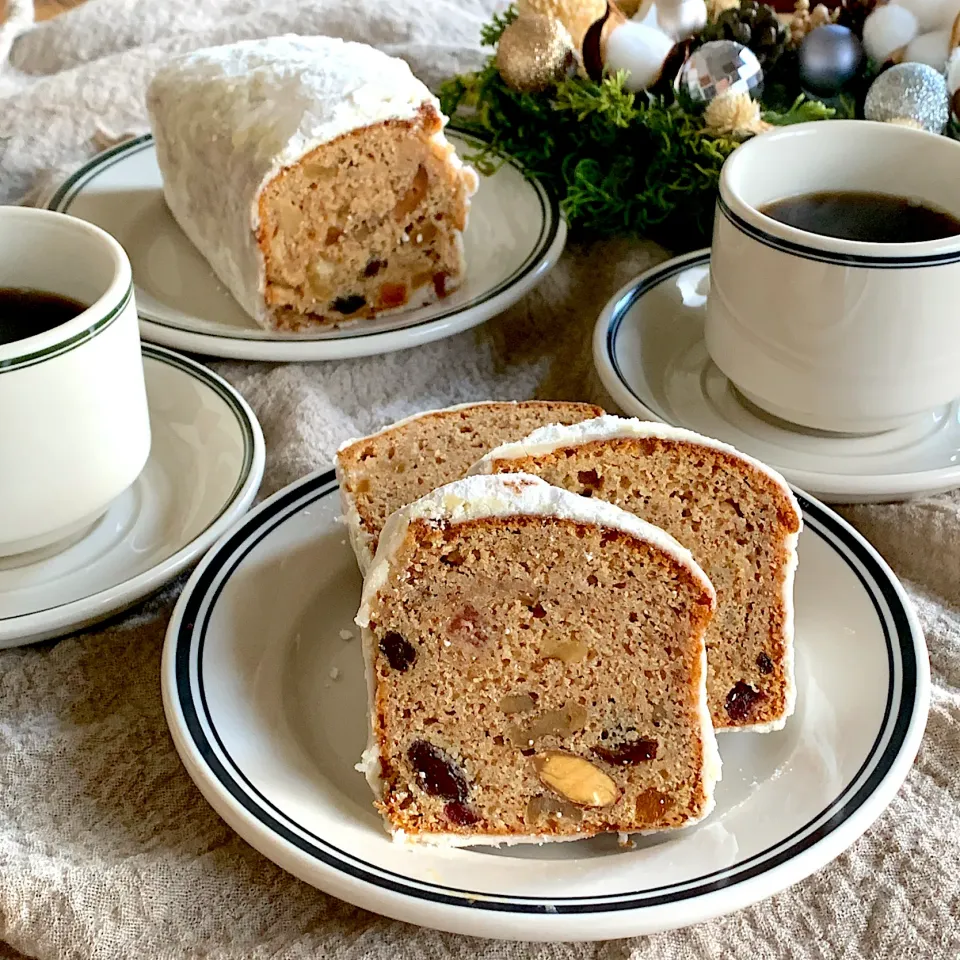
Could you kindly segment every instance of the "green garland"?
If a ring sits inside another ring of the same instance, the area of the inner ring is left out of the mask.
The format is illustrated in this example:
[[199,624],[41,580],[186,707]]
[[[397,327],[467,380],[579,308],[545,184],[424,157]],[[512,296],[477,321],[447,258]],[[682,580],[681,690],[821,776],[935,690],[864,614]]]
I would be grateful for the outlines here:
[[[663,97],[633,94],[624,89],[624,74],[608,76],[598,83],[576,76],[563,81],[552,92],[540,94],[518,93],[503,83],[492,56],[481,71],[456,77],[443,84],[440,91],[442,109],[457,125],[483,138],[487,146],[469,159],[484,173],[495,170],[505,155],[514,157],[528,171],[552,187],[573,230],[580,235],[641,235],[651,237],[680,252],[709,243],[721,165],[740,141],[714,135],[705,129],[702,117]],[[763,118],[772,125],[824,119],[837,115],[853,115],[850,107],[840,101],[839,108],[804,98],[790,78],[796,76],[796,65],[785,55],[777,64],[776,75],[766,77]],[[513,7],[484,27],[480,38],[486,46],[495,46],[503,30],[517,17]]]

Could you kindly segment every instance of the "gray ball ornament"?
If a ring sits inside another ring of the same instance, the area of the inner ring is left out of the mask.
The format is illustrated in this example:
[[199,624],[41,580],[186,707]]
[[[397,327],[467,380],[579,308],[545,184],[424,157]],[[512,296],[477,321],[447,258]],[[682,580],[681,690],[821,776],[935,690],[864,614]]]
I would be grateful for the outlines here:
[[837,94],[855,75],[863,56],[863,49],[860,41],[850,29],[836,24],[828,24],[816,28],[806,35],[799,49],[799,70],[801,82],[806,89],[818,96],[828,97]]

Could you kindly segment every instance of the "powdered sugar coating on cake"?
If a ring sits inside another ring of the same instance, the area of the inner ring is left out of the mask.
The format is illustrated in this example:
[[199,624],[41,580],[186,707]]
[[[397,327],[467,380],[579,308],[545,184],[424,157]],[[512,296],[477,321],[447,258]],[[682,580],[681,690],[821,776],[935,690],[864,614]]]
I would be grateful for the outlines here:
[[798,560],[797,545],[802,526],[802,513],[799,503],[785,479],[769,466],[741,452],[730,445],[685,429],[650,421],[606,415],[591,420],[569,425],[550,425],[537,429],[520,441],[505,444],[487,453],[471,470],[471,474],[482,475],[489,473],[495,461],[512,460],[545,455],[562,448],[607,440],[652,438],[695,444],[721,452],[746,463],[773,481],[796,514],[801,529],[786,535],[784,545],[786,559],[783,574],[782,600],[785,613],[783,632],[784,710],[782,716],[770,722],[723,728],[719,732],[747,732],[764,733],[782,729],[795,710],[796,696],[794,637],[794,583]]
[[[426,103],[439,112],[439,103],[404,62],[366,45],[328,37],[288,35],[199,50],[177,58],[157,73],[148,89],[147,103],[156,142],[166,201],[177,222],[247,313],[268,329],[273,329],[264,304],[265,274],[263,257],[256,240],[259,219],[258,198],[266,183],[312,150],[358,128],[390,120],[411,120]],[[434,136],[439,147],[447,144],[442,132]],[[449,162],[460,165],[454,151]]]
[[[409,524],[416,519],[452,525],[490,517],[538,516],[556,518],[617,529],[653,544],[689,571],[715,603],[714,588],[689,551],[664,531],[606,501],[582,498],[527,474],[474,475],[446,485],[392,514],[383,528],[374,561],[364,581],[361,603],[355,621],[361,629],[368,690],[370,727],[368,744],[356,769],[364,774],[376,797],[382,793],[378,745],[372,722],[376,690],[373,660],[374,636],[370,629],[371,606],[379,590],[386,584],[393,559],[403,544]],[[703,752],[702,780],[708,801],[700,817],[686,825],[701,821],[715,808],[714,789],[721,776],[721,761],[707,703],[706,682],[706,651],[702,647],[698,711]],[[392,831],[395,842],[423,842],[444,846],[493,845],[570,840],[578,837],[534,834],[525,836],[483,836],[455,834],[424,834],[411,839],[401,831]]]

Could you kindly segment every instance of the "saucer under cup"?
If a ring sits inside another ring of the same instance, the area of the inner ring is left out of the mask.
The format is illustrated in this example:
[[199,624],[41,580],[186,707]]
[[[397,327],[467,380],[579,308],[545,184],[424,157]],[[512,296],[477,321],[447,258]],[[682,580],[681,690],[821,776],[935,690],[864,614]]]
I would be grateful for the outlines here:
[[858,120],[800,124],[765,133],[735,150],[722,169],[712,249],[710,300],[707,307],[706,346],[714,362],[750,401],[770,413],[797,425],[835,432],[871,433],[900,427],[918,415],[960,397],[960,341],[955,316],[960,277],[960,235],[925,242],[893,243],[850,241],[797,229],[759,212],[765,205],[785,198],[836,190],[879,193],[921,201],[960,217],[960,145],[949,138],[883,123]]

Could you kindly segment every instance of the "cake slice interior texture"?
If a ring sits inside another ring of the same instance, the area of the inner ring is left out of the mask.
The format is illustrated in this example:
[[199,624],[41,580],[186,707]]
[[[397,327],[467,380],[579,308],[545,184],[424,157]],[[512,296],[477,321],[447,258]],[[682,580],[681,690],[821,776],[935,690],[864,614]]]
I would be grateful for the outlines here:
[[442,117],[430,103],[425,103],[413,120],[389,120],[353,131],[320,146],[278,174],[260,193],[258,242],[265,259],[265,297],[279,326],[289,328],[357,319],[442,297],[459,284],[465,268],[461,233],[465,229],[470,196],[476,187],[476,175],[460,163],[451,144],[442,136]]
[[[393,831],[408,840],[457,844],[575,838],[605,832],[638,832],[680,827],[708,814],[719,765],[705,701],[703,635],[713,611],[714,595],[702,571],[651,540],[601,522],[523,513],[444,520],[444,498],[454,514],[466,493],[455,483],[433,495],[441,509],[432,516],[412,517],[393,540],[385,560],[383,544],[365,588],[365,603],[360,616],[371,683],[372,745],[366,757],[379,808]],[[474,477],[470,482],[513,478]]]
[[607,416],[584,430],[539,431],[519,443],[493,451],[476,469],[483,471],[531,473],[584,497],[605,499],[666,530],[691,551],[716,588],[719,609],[707,632],[708,700],[716,729],[777,729],[794,710],[792,587],[801,517],[796,502],[783,479],[733,451],[690,433]]
[[366,569],[375,552],[381,528],[390,514],[436,488],[462,477],[483,454],[502,443],[520,438],[546,424],[570,424],[594,418],[604,412],[592,404],[557,401],[524,401],[468,404],[425,413],[402,421],[374,435],[349,442],[338,451],[337,464],[345,513],[361,569]]

